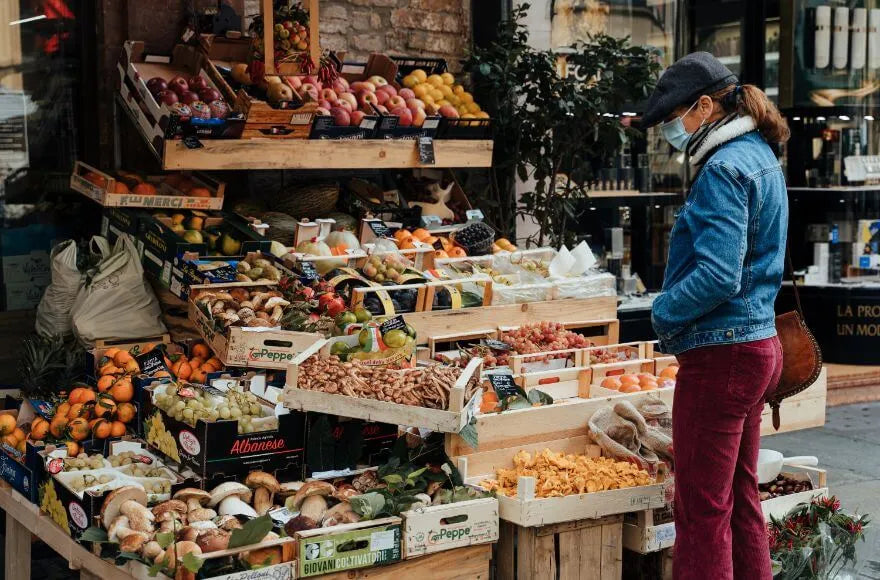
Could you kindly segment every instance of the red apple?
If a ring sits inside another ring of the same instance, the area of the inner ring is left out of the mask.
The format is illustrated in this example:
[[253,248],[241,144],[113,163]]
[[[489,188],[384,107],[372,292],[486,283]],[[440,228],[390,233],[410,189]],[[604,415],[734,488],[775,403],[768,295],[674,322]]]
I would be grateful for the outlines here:
[[408,108],[404,107],[399,107],[391,110],[391,114],[399,117],[399,126],[405,127],[407,126],[411,126],[413,122],[413,114]]
[[396,96],[398,93],[396,89],[391,85],[389,84],[388,84],[377,87],[377,91],[381,90],[386,92],[391,96]]
[[179,95],[180,101],[188,105],[196,101],[201,100],[199,95],[192,91],[186,91]]
[[319,92],[321,99],[329,101],[335,101],[338,97],[336,92],[332,89],[328,88],[324,88]]
[[199,75],[196,75],[191,77],[188,81],[189,87],[191,91],[199,92],[204,89],[210,88],[210,84],[208,83],[207,79]]
[[324,99],[320,99],[317,103],[318,108],[324,108],[330,110],[333,106],[333,104],[329,101]]
[[154,77],[149,79],[146,84],[147,88],[151,94],[155,95],[161,91],[168,89],[168,84],[163,78],[159,77]]
[[305,75],[302,80],[303,84],[310,84],[316,86],[319,90],[322,88],[322,84],[318,77],[314,75]]
[[315,109],[315,114],[318,115],[325,115],[329,116],[330,115],[330,111],[329,110],[324,108],[319,107]]
[[299,91],[305,101],[319,101],[319,89],[314,85],[309,83],[305,83],[301,85],[301,86]]
[[173,91],[179,95],[189,90],[189,86],[187,80],[181,76],[176,76],[170,80],[168,84],[169,89]]
[[338,95],[339,102],[345,101],[349,103],[352,107],[352,109],[356,109],[358,105],[358,101],[356,96],[349,92],[343,92]]
[[375,105],[374,108],[379,112],[383,114],[388,114],[389,112],[387,108],[383,105]]
[[377,87],[388,85],[388,81],[383,77],[379,75],[375,75],[368,78],[367,81],[373,84]]
[[412,126],[418,127],[422,127],[426,118],[426,114],[423,108],[418,108],[416,109],[411,109],[412,113]]
[[350,87],[351,91],[357,93],[363,91],[376,92],[376,85],[368,82],[362,81],[357,81],[359,82],[352,83]]
[[159,104],[171,105],[178,102],[179,98],[176,93],[169,89],[164,90],[160,91],[156,94],[156,99]]
[[222,99],[222,96],[219,91],[213,88],[209,87],[199,91],[198,93],[201,99],[206,102],[213,102],[211,101]]
[[341,77],[339,77],[334,81],[332,89],[338,93],[348,92],[350,87],[348,81]]
[[405,99],[415,98],[415,94],[413,90],[409,88],[403,88],[398,91],[398,95]]
[[407,108],[406,102],[403,98],[397,95],[394,95],[389,98],[385,104],[388,108],[392,110],[398,108]]
[[378,90],[374,93],[376,97],[379,104],[383,104],[383,105],[388,101],[390,97],[388,93],[385,91],[382,91]]
[[372,105],[374,106],[380,104],[377,96],[374,92],[368,91],[362,91],[357,97],[358,102],[362,108],[369,110],[367,105]]
[[459,114],[457,110],[451,105],[444,105],[439,108],[439,114],[444,117],[451,118],[458,118]]
[[359,126],[363,120],[366,114],[362,111],[352,111],[350,114],[350,120],[351,126]]
[[343,108],[339,107],[335,107],[330,109],[330,113],[334,120],[334,124],[338,126],[350,126],[350,116],[348,111]]
[[415,98],[409,98],[405,100],[406,106],[411,109],[420,108],[424,109],[425,104],[422,100]]
[[345,109],[350,112],[351,112],[356,108],[351,105],[351,103],[346,100],[338,100],[333,102],[333,107],[340,107]]

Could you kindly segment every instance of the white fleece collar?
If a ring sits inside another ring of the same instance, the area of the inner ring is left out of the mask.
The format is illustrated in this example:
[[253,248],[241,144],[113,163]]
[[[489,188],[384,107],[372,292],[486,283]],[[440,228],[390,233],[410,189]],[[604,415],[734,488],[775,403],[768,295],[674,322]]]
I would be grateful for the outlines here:
[[690,164],[695,165],[701,163],[705,155],[724,143],[756,129],[756,125],[754,119],[750,116],[743,116],[735,119],[713,131],[704,141],[690,159]]

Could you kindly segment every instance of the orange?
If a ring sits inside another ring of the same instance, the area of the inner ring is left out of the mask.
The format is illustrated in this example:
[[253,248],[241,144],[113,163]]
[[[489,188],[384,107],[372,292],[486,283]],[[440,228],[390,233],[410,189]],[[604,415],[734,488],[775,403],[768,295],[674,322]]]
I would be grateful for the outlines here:
[[211,356],[211,351],[206,344],[202,343],[198,343],[192,346],[192,353],[193,357],[199,358],[205,360],[209,359]]
[[110,436],[112,431],[112,426],[110,422],[105,419],[98,419],[93,425],[91,429],[94,437],[99,439],[103,439]]
[[134,389],[130,379],[126,377],[116,382],[111,388],[109,392],[115,402],[122,403],[131,401],[134,395]]
[[205,370],[201,368],[193,370],[190,376],[189,380],[194,383],[205,384],[207,378],[207,374]]
[[649,373],[640,373],[637,375],[640,381],[643,380],[649,379],[650,380],[655,380],[656,378],[653,374]]
[[640,383],[640,387],[642,391],[656,390],[658,387],[658,383],[655,381],[649,381],[651,380]]
[[149,196],[156,195],[156,189],[153,185],[146,183],[139,183],[133,190],[133,194],[136,195]]
[[417,240],[421,241],[431,236],[430,232],[424,228],[418,228],[412,232],[412,236]]
[[206,364],[210,364],[213,367],[215,371],[220,371],[223,367],[223,365],[221,361],[217,358],[212,356],[211,358],[206,361]]
[[186,359],[183,357],[173,364],[171,368],[172,373],[176,375],[180,380],[188,380],[192,373],[192,368]]
[[628,374],[624,374],[619,377],[619,382],[620,380],[621,385],[639,385],[639,379],[636,375]]
[[125,402],[127,403],[120,403],[116,408],[116,415],[118,420],[123,423],[129,423],[135,418],[136,414],[136,407],[131,403]]
[[113,375],[122,373],[122,369],[118,368],[113,362],[114,361],[110,360],[103,364],[102,364],[99,370],[99,374],[102,376],[107,375]]
[[16,450],[20,452],[21,453],[26,453],[26,441],[24,440],[20,440],[16,446]]
[[660,378],[669,378],[674,379],[677,377],[678,367],[676,364],[671,366],[667,367],[662,370],[659,375]]
[[18,427],[16,427],[11,434],[11,436],[15,437],[16,440],[20,442],[26,439],[26,435],[22,429]]
[[105,393],[113,385],[116,380],[116,377],[109,375],[105,375],[100,378],[97,383],[97,388],[100,393]]
[[90,409],[83,403],[74,403],[70,408],[67,415],[67,419],[72,419],[80,417],[88,417],[90,414]]
[[19,441],[14,435],[10,434],[3,437],[1,441],[7,444],[14,449],[18,445]]
[[146,343],[139,351],[140,353],[144,353],[149,352],[155,349],[157,344],[153,343]]
[[449,256],[447,252],[442,250],[436,250],[434,254],[435,259],[438,259],[449,258]]
[[195,357],[189,360],[190,367],[194,370],[195,370],[199,368],[203,365],[205,361],[201,358],[199,357]]
[[637,384],[623,384],[620,389],[620,393],[630,393],[642,391],[641,390],[640,386]]
[[125,424],[119,421],[114,421],[111,425],[111,431],[110,435],[113,437],[120,437],[125,435],[126,429]]
[[30,433],[30,438],[35,441],[44,440],[49,432],[50,424],[46,421],[42,419],[36,420],[32,423]]
[[128,194],[130,193],[129,189],[126,184],[120,181],[115,181],[112,189],[110,193],[117,194]]
[[68,420],[66,416],[58,416],[57,414],[50,424],[49,431],[52,436],[56,438],[60,438],[63,436],[67,426]]
[[428,236],[421,240],[422,242],[433,246],[438,240],[438,238],[434,236]]
[[96,392],[88,388],[84,388],[80,395],[80,401],[83,403],[87,403],[96,400]]
[[600,386],[607,389],[616,390],[620,390],[622,386],[621,381],[614,377],[607,377],[602,381]]
[[412,233],[410,232],[406,229],[400,229],[394,232],[394,236],[395,240],[399,241],[403,238],[406,237],[412,237]]
[[111,359],[118,353],[120,349],[113,347],[111,347],[105,351],[103,355],[104,359]]
[[447,251],[450,256],[455,258],[466,257],[467,255],[466,251],[460,247],[456,246]]
[[192,197],[198,197],[207,198],[212,197],[211,191],[206,188],[202,187],[195,187],[189,190],[188,195]]
[[100,188],[105,188],[107,184],[107,178],[95,172],[89,171],[84,176],[85,179]]
[[66,417],[72,404],[68,402],[64,402],[57,406],[55,410],[55,417]]
[[110,396],[104,395],[97,401],[94,407],[94,414],[96,417],[107,418],[111,417],[116,409],[116,404]]
[[96,396],[94,391],[86,387],[77,387],[72,390],[68,398],[69,402],[73,404],[79,403],[83,403],[95,400]]
[[115,365],[122,368],[130,361],[134,359],[129,352],[123,350],[119,350],[113,358]]
[[125,364],[124,371],[128,374],[137,374],[141,371],[139,365],[136,360],[132,359]]
[[67,450],[67,457],[76,457],[80,452],[80,448],[79,444],[73,441],[68,441],[64,444]]
[[410,236],[411,237],[405,237],[398,240],[398,245],[399,249],[411,249],[415,248],[414,242],[415,238]]
[[85,418],[79,417],[73,419],[68,423],[67,428],[68,433],[73,440],[77,441],[81,441],[87,438],[90,433],[88,422]]
[[10,435],[16,428],[16,417],[10,413],[0,414],[0,436]]

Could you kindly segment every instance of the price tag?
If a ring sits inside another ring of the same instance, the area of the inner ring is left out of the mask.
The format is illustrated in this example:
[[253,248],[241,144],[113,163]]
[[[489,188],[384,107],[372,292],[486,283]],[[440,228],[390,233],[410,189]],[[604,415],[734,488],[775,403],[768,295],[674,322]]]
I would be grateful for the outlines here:
[[421,215],[421,222],[424,227],[429,227],[433,224],[442,225],[442,220],[439,216],[433,215]]
[[421,164],[428,165],[434,165],[435,163],[434,143],[432,137],[420,137],[418,142],[419,160]]
[[519,393],[519,387],[515,384],[512,373],[494,373],[487,376],[489,379],[500,401],[506,398]]
[[434,249],[440,251],[444,250],[443,244],[441,239],[439,237],[433,244]]
[[380,325],[380,330],[383,335],[392,330],[401,330],[406,331],[406,323],[401,315],[399,315],[394,317],[387,320]]
[[466,210],[466,216],[468,221],[481,221],[485,218],[483,212],[479,209]]
[[372,220],[367,222],[371,230],[375,236],[381,238],[389,236],[390,230],[383,220]]
[[510,345],[504,342],[492,339],[481,339],[481,344],[490,348],[494,350],[507,351],[511,349]]
[[194,135],[189,135],[183,139],[184,145],[189,149],[197,149],[205,147],[198,138]]
[[302,273],[303,277],[310,279],[318,279],[318,274],[313,263],[308,261],[304,261],[299,263],[299,268]]
[[166,366],[164,360],[164,353],[161,349],[157,348],[146,353],[138,355],[135,358],[139,366],[141,374],[144,374],[153,377],[160,371],[170,372]]
[[292,518],[296,516],[299,512],[292,512],[286,508],[282,508],[278,509],[268,512],[268,514],[272,520],[281,526],[283,526]]

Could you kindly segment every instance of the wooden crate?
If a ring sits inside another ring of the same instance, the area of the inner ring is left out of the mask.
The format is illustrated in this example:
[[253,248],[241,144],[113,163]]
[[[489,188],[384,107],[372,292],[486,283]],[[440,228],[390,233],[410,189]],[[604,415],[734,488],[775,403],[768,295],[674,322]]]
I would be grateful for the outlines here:
[[262,286],[273,287],[274,283],[258,284],[260,283],[235,283],[191,286],[188,315],[201,336],[225,366],[267,368],[283,370],[300,353],[317,344],[321,344],[325,341],[322,334],[269,329],[253,329],[235,326],[231,327],[224,332],[216,330],[212,321],[208,319],[195,302],[200,293],[207,291],[219,291],[230,288]]
[[[492,554],[492,546],[483,544],[436,553],[381,567],[365,568],[334,573],[319,577],[323,580],[408,580],[412,578],[430,577],[431,580],[488,580],[490,576],[490,561]],[[497,580],[502,580],[496,574]]]
[[625,548],[623,555],[623,580],[673,580],[673,554],[674,548],[669,548],[646,554],[641,554]]
[[588,399],[591,395],[591,383],[592,370],[586,367],[571,367],[569,368],[524,373],[515,377],[515,382],[526,392],[537,389],[550,395],[555,401],[563,399],[581,398]]
[[770,435],[823,426],[825,422],[827,393],[827,368],[823,367],[818,379],[815,383],[800,393],[783,401],[780,408],[781,420],[781,425],[778,431],[772,427],[772,412],[769,405],[765,406],[762,416],[762,435]]
[[[157,195],[136,195],[132,193],[121,194],[113,193],[116,181],[114,177],[80,161],[76,161],[70,180],[70,188],[81,193],[104,207],[132,207],[197,210],[222,210],[225,183],[204,174],[197,173],[189,176],[190,180],[211,192],[211,197],[193,197],[173,188],[162,181],[163,177],[147,178],[146,182],[155,185],[157,189]],[[106,185],[101,188],[84,177],[89,173],[95,173],[104,178]]]
[[474,545],[497,542],[499,534],[498,500],[494,498],[482,498],[445,505],[440,505],[402,512],[403,524],[404,558],[408,559],[428,554]]
[[300,389],[297,385],[300,364],[313,355],[329,356],[325,341],[320,344],[315,344],[298,355],[288,367],[282,399],[286,407],[295,410],[317,412],[390,424],[418,427],[446,433],[458,433],[469,421],[479,403],[480,395],[479,388],[469,400],[465,400],[465,391],[472,377],[480,375],[482,360],[478,358],[472,359],[462,372],[456,383],[450,391],[448,410],[434,409],[363,398],[356,398],[347,395]]
[[[532,477],[519,477],[517,495],[513,497],[498,495],[500,519],[525,527],[536,527],[585,519],[592,519],[661,507],[666,504],[665,495],[666,484],[661,481],[652,485],[550,498],[537,498],[535,492],[536,479]],[[601,449],[591,443],[587,435],[581,435],[571,438],[551,441],[545,440],[530,445],[519,443],[513,446],[491,451],[480,452],[455,458],[465,483],[477,486],[486,479],[495,478],[498,468],[512,468],[514,455],[521,450],[540,451],[546,448],[554,452],[577,453],[595,457],[601,456]]]
[[488,328],[494,328],[504,325],[517,326],[545,320],[558,322],[583,324],[587,321],[603,321],[610,324],[607,336],[608,345],[618,342],[617,325],[610,323],[616,320],[616,297],[596,297],[596,298],[576,299],[493,306],[478,308],[413,313],[407,316],[407,322],[415,328],[418,334],[417,340],[419,344],[427,344],[427,337],[449,335],[457,333],[468,333]]
[[623,546],[628,550],[642,554],[646,554],[659,551],[673,546],[675,541],[675,525],[671,515],[671,505],[660,509],[651,509],[627,515],[624,520],[623,533]]
[[622,516],[617,515],[596,519],[586,519],[537,527],[522,527],[506,521],[501,522],[501,531],[496,551],[496,579],[534,580],[579,579],[611,580],[621,578],[623,554],[622,545]]
[[782,474],[800,479],[811,481],[814,489],[807,491],[769,499],[761,502],[762,510],[766,521],[770,521],[770,515],[778,519],[783,517],[793,508],[801,503],[807,503],[816,498],[829,496],[829,489],[827,483],[827,472],[823,469],[805,466],[785,466]]

